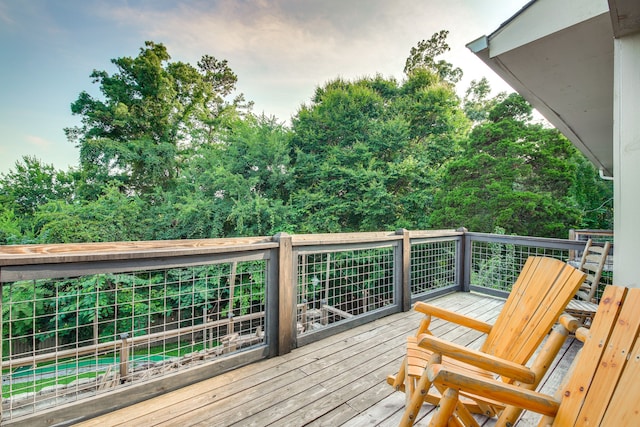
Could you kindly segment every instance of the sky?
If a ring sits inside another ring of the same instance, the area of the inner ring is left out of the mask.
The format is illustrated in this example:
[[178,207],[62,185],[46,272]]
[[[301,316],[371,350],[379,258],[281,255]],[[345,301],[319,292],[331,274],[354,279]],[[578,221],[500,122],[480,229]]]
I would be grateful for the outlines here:
[[316,88],[338,77],[350,80],[378,74],[402,80],[404,64],[411,48],[440,30],[448,30],[451,49],[443,58],[465,72],[457,90],[462,94],[471,81],[487,76],[495,93],[512,90],[464,46],[468,43],[492,32],[524,6],[527,0],[208,0],[0,0],[0,174],[8,173],[24,155],[33,156],[62,170],[78,166],[78,150],[65,136],[64,129],[80,125],[80,118],[71,114],[70,106],[83,90],[99,97],[99,87],[88,77],[94,69],[115,72],[111,58],[136,57],[146,40],[164,44],[173,60],[195,64],[204,54],[225,60],[238,77],[237,90],[254,103],[253,113],[276,117],[280,122],[289,123],[301,105],[308,104]]

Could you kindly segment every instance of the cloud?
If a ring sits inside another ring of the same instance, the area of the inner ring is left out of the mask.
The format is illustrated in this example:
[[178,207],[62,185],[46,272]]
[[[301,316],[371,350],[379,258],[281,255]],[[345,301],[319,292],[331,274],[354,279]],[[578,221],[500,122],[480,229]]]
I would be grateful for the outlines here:
[[34,146],[39,149],[46,149],[52,146],[53,144],[52,142],[44,138],[38,136],[32,135],[27,135],[26,134],[25,139],[29,145]]
[[210,54],[220,59],[227,59],[231,67],[239,76],[239,89],[246,94],[247,98],[256,102],[256,109],[286,119],[299,105],[312,96],[315,87],[337,77],[350,79],[377,74],[401,76],[405,59],[411,47],[420,38],[413,36],[415,21],[404,22],[420,8],[425,9],[421,2],[404,0],[401,4],[378,0],[368,1],[364,7],[362,2],[335,0],[316,2],[302,2],[295,0],[262,0],[252,1],[225,0],[204,2],[194,1],[178,3],[172,11],[145,8],[131,3],[99,11],[103,16],[126,28],[139,28],[141,37],[165,44],[174,59],[194,63],[204,54]]
[[14,23],[14,20],[10,17],[9,8],[8,4],[3,1],[0,1],[0,22],[1,22],[6,25],[10,25]]
[[[463,46],[492,28],[493,23],[487,25],[483,3],[472,0],[454,0],[444,3],[413,0],[370,0],[364,1],[334,0],[312,1],[288,0],[191,0],[173,3],[136,2],[130,1],[102,7],[96,11],[105,19],[110,20],[124,31],[138,31],[141,47],[144,39],[164,43],[173,59],[195,64],[203,54],[210,54],[219,59],[226,59],[239,78],[238,89],[256,103],[256,110],[284,119],[288,118],[300,104],[311,98],[315,88],[337,77],[352,79],[378,74],[402,79],[405,60],[411,47],[442,29],[450,30],[449,42],[453,51],[444,57],[475,79],[491,72]],[[509,2],[521,3],[525,0],[496,0],[496,8]]]

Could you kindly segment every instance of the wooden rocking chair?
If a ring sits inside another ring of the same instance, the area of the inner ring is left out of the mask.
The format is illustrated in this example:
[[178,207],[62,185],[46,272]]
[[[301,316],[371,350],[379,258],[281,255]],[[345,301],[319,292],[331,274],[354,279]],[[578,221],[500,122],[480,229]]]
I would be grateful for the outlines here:
[[[472,376],[455,369],[436,364],[428,369],[428,378],[444,390],[439,411],[431,421],[431,426],[455,425],[458,421],[456,410],[458,406],[458,395],[462,393],[473,393],[497,400],[505,404],[542,414],[539,426],[635,426],[640,425],[640,349],[640,317],[637,313],[640,302],[640,289],[607,286],[590,329],[581,328],[576,331],[576,337],[583,341],[584,345],[565,377],[564,383],[553,397],[500,382]],[[496,425],[501,426],[513,425],[517,419],[518,413],[503,413]]]
[[598,306],[597,292],[606,263],[610,248],[610,242],[606,242],[603,246],[594,246],[590,238],[586,244],[578,268],[587,274],[587,277],[574,297],[567,305],[566,312],[570,314],[578,320],[582,326],[588,326],[597,310]]
[[[563,327],[557,327],[549,337],[534,364],[529,369],[525,365],[550,331],[569,301],[584,281],[585,274],[558,259],[542,257],[530,257],[526,262],[501,312],[493,325],[424,303],[418,302],[413,309],[426,314],[416,335],[408,338],[407,353],[397,375],[388,377],[387,382],[397,389],[407,394],[407,404],[401,425],[412,425],[423,402],[438,404],[442,394],[432,387],[427,374],[429,365],[442,364],[492,380],[498,373],[507,382],[517,382],[532,389],[538,384],[569,333],[577,329],[577,321],[565,322]],[[431,335],[429,327],[432,316],[486,333],[487,337],[479,351],[471,350]],[[493,400],[471,396],[473,399],[461,398],[455,402],[463,424],[473,426],[477,424],[471,413],[478,413],[493,417],[504,409],[504,405]]]

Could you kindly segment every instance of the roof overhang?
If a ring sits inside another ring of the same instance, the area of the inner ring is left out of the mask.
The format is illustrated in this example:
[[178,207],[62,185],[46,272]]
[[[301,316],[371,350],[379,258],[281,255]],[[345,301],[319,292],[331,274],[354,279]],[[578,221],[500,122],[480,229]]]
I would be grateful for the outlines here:
[[533,0],[489,36],[484,36],[468,44],[468,48],[472,51],[537,109],[547,120],[557,128],[602,171],[608,175],[613,175],[613,120],[614,38],[636,32],[640,27],[640,3],[635,0]]

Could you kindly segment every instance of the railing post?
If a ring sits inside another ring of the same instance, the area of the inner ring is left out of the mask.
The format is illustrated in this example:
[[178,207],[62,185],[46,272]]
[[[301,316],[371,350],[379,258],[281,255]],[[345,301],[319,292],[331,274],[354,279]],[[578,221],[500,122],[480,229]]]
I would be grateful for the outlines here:
[[410,232],[405,229],[396,230],[396,234],[403,236],[401,254],[401,279],[399,285],[401,286],[400,299],[400,306],[402,311],[409,311],[411,308],[411,262],[411,247]]
[[119,373],[120,371],[120,383],[122,384],[127,381],[128,371],[128,365],[129,351],[127,339],[128,337],[128,333],[122,333],[121,335],[120,356]]
[[[4,357],[3,348],[4,326],[3,317],[5,316],[0,315],[0,367],[2,361]],[[4,296],[3,288],[0,281],[0,313],[2,313],[3,298]],[[2,403],[0,398],[0,423],[2,420]],[[11,345],[11,340],[9,339],[7,344]],[[9,357],[11,357],[11,353],[9,351]],[[0,271],[0,277],[2,274],[1,269]]]
[[292,236],[286,233],[278,233],[273,239],[279,242],[278,261],[278,355],[282,355],[290,352],[294,345],[295,336],[294,333],[294,314],[296,310],[295,292],[296,288],[294,282],[293,267]]
[[[568,239],[571,240],[577,240],[576,235],[576,230],[574,229],[570,229],[568,235]],[[577,251],[573,250],[569,250],[569,258],[570,260],[574,260],[578,258],[577,255]]]
[[467,235],[468,230],[464,227],[459,227],[456,231],[463,233],[460,242],[457,260],[457,270],[458,284],[462,292],[470,292],[470,282],[471,260],[471,243]]

